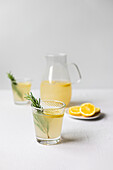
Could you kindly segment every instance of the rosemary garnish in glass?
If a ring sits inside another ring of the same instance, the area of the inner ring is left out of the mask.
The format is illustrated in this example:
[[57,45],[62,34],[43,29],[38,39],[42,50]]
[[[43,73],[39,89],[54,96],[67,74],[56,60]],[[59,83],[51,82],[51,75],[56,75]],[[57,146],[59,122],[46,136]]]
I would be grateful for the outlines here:
[[38,101],[33,95],[31,91],[30,94],[26,94],[26,98],[25,96],[26,99],[31,101],[31,106],[34,107],[35,110],[33,111],[34,123],[35,125],[39,127],[42,132],[46,134],[48,138],[50,138],[49,133],[49,124],[47,119],[46,118],[44,113],[42,112],[44,111],[43,108],[40,103],[40,97]]
[[17,94],[22,100],[22,95],[20,91],[18,90],[17,86],[18,84],[15,78],[11,72],[10,72],[8,73],[7,74],[8,77],[11,81],[13,90],[17,93]]

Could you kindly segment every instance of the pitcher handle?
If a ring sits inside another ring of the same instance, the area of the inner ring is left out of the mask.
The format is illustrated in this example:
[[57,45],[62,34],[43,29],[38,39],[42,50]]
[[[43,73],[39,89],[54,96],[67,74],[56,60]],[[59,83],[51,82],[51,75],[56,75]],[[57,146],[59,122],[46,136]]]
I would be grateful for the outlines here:
[[78,68],[77,64],[73,63],[70,64],[73,65],[76,69],[78,73],[79,79],[78,78],[77,83],[79,83],[80,82],[82,78],[79,67]]

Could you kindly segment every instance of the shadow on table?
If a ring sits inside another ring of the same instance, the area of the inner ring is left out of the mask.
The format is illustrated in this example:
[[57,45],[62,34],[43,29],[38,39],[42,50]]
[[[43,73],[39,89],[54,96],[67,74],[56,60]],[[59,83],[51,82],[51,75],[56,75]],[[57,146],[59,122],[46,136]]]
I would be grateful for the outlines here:
[[89,121],[93,122],[94,121],[98,121],[103,119],[106,118],[106,114],[104,113],[100,113],[102,114],[98,117],[94,119],[84,119],[82,120],[81,118],[81,121]]
[[69,143],[78,142],[84,140],[81,138],[70,138],[64,137],[62,136],[60,144],[61,143]]
[[[65,134],[62,134],[61,139],[61,143],[67,143],[80,142],[85,140],[86,139],[82,136],[75,136],[74,137],[75,133],[69,132]],[[71,135],[70,136],[70,134],[71,134]]]

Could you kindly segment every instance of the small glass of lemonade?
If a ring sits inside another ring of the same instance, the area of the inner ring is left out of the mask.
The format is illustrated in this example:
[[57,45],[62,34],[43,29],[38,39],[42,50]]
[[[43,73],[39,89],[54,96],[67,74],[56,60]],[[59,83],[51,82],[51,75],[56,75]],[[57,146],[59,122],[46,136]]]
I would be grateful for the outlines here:
[[14,100],[15,105],[16,104],[27,104],[29,101],[25,98],[25,94],[28,94],[30,92],[31,88],[31,80],[29,79],[17,79],[17,80],[16,84],[12,83],[12,88]]
[[56,144],[60,142],[60,138],[61,134],[62,124],[64,113],[65,104],[62,102],[54,100],[49,100],[45,101],[41,101],[41,104],[42,108],[38,108],[32,107],[33,116],[35,129],[36,136],[37,142],[41,143],[42,144],[49,145]]

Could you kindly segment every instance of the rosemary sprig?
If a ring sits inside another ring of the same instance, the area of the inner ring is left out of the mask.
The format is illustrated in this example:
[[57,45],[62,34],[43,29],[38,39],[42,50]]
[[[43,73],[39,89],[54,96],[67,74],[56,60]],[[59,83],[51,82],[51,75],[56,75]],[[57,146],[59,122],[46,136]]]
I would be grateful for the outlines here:
[[12,84],[17,85],[16,79],[15,78],[11,72],[10,72],[8,73],[7,74],[9,79],[11,80]]
[[38,108],[42,108],[43,109],[40,104],[40,99],[39,97],[39,102],[33,95],[31,91],[30,94],[26,94],[25,98],[28,100],[30,100],[32,102],[32,106]]
[[8,73],[7,74],[8,78],[10,79],[12,84],[12,88],[23,101],[23,99],[21,92],[18,90],[17,86],[18,84],[15,78],[11,72],[10,72]]
[[[36,112],[35,110],[33,114],[34,120],[34,124],[39,127],[40,130],[47,135],[48,138],[50,138],[49,133],[49,123],[47,119],[44,115],[43,110],[43,108],[40,103],[40,97],[38,101],[33,95],[31,91],[30,94],[26,94],[26,98],[25,96],[26,99],[31,101],[31,105],[36,108]],[[41,114],[43,115],[40,115]]]

